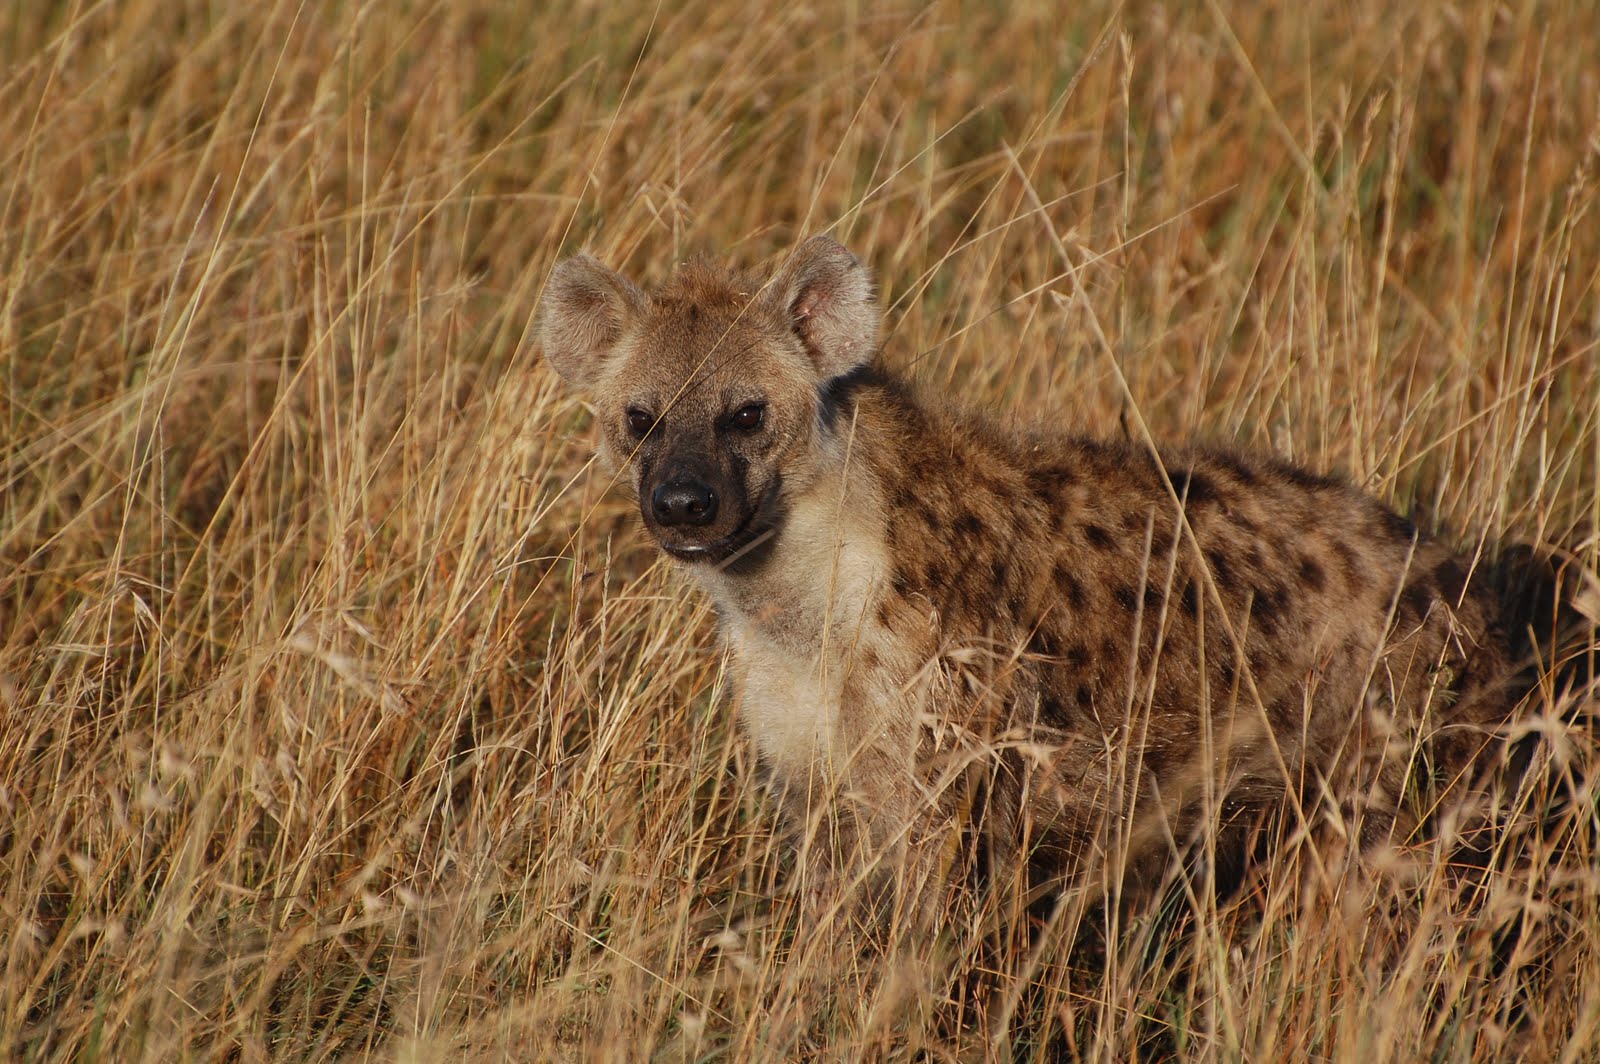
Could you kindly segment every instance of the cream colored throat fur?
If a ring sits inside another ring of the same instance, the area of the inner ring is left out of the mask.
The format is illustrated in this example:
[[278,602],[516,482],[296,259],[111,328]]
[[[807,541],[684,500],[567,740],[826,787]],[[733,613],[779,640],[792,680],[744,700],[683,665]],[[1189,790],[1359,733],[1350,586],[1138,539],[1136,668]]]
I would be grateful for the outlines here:
[[744,722],[764,759],[779,776],[808,776],[818,768],[842,769],[876,730],[869,722],[850,718],[849,688],[857,650],[882,638],[872,617],[888,568],[879,508],[851,495],[872,490],[863,475],[848,476],[841,470],[816,481],[788,503],[788,514],[773,553],[757,574],[737,575],[703,567],[690,570],[716,601],[724,619],[723,630],[730,647]]

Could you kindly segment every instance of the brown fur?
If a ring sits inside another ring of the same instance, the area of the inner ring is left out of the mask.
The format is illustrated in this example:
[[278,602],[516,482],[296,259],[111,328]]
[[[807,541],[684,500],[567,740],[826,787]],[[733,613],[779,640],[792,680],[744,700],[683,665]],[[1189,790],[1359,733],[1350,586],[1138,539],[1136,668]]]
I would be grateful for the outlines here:
[[[704,263],[687,266],[653,297],[584,256],[558,266],[542,307],[543,344],[557,370],[593,395],[606,459],[627,469],[650,532],[716,600],[741,695],[741,716],[819,873],[856,872],[886,859],[933,883],[948,875],[978,819],[990,859],[1026,853],[1058,870],[1109,857],[1127,868],[1154,861],[1218,818],[1237,825],[1293,796],[1303,810],[1356,818],[1367,842],[1413,823],[1410,801],[1457,777],[1508,710],[1505,651],[1493,601],[1466,581],[1467,564],[1359,491],[1278,460],[1195,446],[1162,450],[1012,429],[872,370],[879,318],[866,270],[836,242],[813,238],[765,284]],[[660,493],[677,483],[716,501],[716,520],[694,528],[663,523]],[[728,419],[762,404],[760,428],[740,431]],[[649,416],[644,437],[629,425],[629,410]]]

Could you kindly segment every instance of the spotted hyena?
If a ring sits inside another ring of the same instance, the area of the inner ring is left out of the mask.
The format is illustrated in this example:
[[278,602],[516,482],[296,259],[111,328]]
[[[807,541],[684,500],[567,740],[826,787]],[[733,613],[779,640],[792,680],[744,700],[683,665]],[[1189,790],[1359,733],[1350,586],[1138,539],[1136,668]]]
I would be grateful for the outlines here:
[[1407,808],[1460,773],[1508,709],[1505,651],[1494,604],[1467,579],[1469,565],[1381,504],[1342,483],[1276,458],[1201,445],[1160,449],[1008,425],[875,367],[880,318],[868,269],[830,237],[802,244],[769,279],[693,262],[650,295],[586,255],[561,262],[550,279],[541,310],[541,342],[556,371],[593,398],[604,459],[625,474],[655,543],[714,599],[737,681],[742,719],[817,876],[892,867],[926,881],[949,875],[979,820],[986,859],[1022,853],[1060,869],[1087,861],[1158,862],[1207,827],[1225,842],[1269,808],[1348,818],[1368,842],[1413,822]]

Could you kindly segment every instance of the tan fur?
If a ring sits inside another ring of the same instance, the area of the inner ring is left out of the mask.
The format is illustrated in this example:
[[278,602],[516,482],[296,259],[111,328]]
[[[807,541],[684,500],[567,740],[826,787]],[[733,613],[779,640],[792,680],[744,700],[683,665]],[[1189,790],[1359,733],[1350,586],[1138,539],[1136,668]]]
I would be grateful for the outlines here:
[[[857,873],[886,858],[932,880],[981,846],[1006,860],[1022,851],[1058,870],[1094,859],[1157,860],[1199,829],[1220,823],[1224,835],[1292,795],[1310,812],[1357,818],[1368,841],[1411,822],[1406,796],[1432,792],[1461,773],[1507,710],[1505,654],[1493,603],[1466,582],[1466,564],[1354,489],[1272,459],[1198,447],[1162,451],[1053,434],[1019,432],[871,370],[879,319],[866,270],[833,240],[814,238],[765,283],[707,264],[692,264],[652,297],[586,257],[558,266],[541,312],[542,340],[555,367],[594,396],[606,460],[628,468],[648,529],[717,603],[741,698],[741,718],[820,874]],[[704,525],[684,525],[661,494],[683,483],[717,511]],[[737,429],[730,419],[761,406],[759,428]],[[628,422],[641,413],[652,426],[642,437]]]

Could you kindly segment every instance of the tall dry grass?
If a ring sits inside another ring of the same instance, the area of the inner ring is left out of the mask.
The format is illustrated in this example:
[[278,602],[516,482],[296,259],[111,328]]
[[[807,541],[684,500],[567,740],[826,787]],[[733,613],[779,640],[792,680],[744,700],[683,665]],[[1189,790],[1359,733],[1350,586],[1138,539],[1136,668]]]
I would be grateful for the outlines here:
[[[877,268],[889,313],[888,363],[1002,412],[1111,434],[1138,426],[1271,448],[1350,477],[1479,552],[1508,540],[1562,544],[1594,570],[1600,521],[1600,229],[1594,181],[1600,114],[1600,10],[1583,0],[1502,3],[1188,4],[684,4],[72,2],[0,6],[0,1058],[23,1060],[438,1060],[1079,1059],[1591,1060],[1600,1045],[1600,857],[1591,736],[1562,723],[1569,705],[1547,684],[1528,708],[1546,752],[1486,874],[1465,875],[1424,844],[1386,876],[1334,878],[1317,852],[1291,847],[1240,897],[1173,894],[1159,911],[1062,907],[1036,941],[974,942],[958,933],[869,951],[799,932],[784,851],[731,712],[706,606],[664,571],[591,458],[587,417],[529,345],[529,320],[552,262],[581,247],[653,279],[699,248],[755,262],[830,226]],[[1012,1022],[986,1035],[964,1010],[987,969]]]

